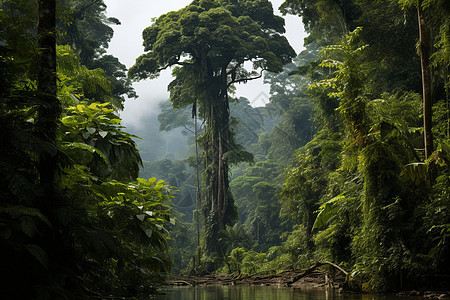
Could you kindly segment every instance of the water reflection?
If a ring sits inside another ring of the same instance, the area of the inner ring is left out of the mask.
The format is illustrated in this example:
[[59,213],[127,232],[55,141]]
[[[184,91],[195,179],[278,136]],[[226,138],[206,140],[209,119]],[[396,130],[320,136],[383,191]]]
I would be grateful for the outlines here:
[[166,290],[164,295],[157,296],[151,299],[166,300],[244,300],[332,300],[395,300],[406,299],[406,297],[385,296],[381,295],[341,294],[334,290],[320,289],[301,289],[281,287],[261,286],[211,286],[207,287],[179,287]]

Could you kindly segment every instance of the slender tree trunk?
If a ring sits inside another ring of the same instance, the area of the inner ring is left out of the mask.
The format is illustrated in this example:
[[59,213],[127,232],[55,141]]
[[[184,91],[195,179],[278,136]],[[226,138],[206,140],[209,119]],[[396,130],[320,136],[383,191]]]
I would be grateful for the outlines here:
[[422,0],[419,0],[417,7],[418,16],[419,34],[419,40],[420,44],[419,49],[420,53],[422,76],[423,102],[424,136],[425,154],[425,158],[429,157],[433,151],[432,121],[431,76],[430,65],[429,60],[431,51],[430,50],[430,40],[426,21],[422,9]]
[[57,156],[56,135],[58,123],[61,113],[61,106],[57,96],[56,65],[56,0],[38,0],[38,11],[39,15],[38,22],[38,38],[39,56],[37,64],[38,74],[38,96],[39,100],[38,117],[36,123],[37,134],[41,140],[43,150],[39,155],[39,160],[38,169],[40,177],[40,185],[43,192],[36,207],[49,219],[53,226],[44,231],[39,245],[46,252],[48,259],[48,278],[42,279],[49,282],[53,281],[52,275],[57,274],[59,269],[66,263],[62,235],[65,234],[63,229],[54,215],[54,209],[59,205],[55,191],[55,179],[58,167],[57,162]]
[[222,140],[221,133],[219,130],[218,135],[218,178],[217,183],[218,189],[217,187],[218,192],[217,197],[218,219],[218,227],[219,231],[224,230],[223,217],[224,211],[223,207],[224,199],[224,184],[223,175],[224,177],[223,170],[224,169],[223,162],[223,155]]
[[56,96],[57,91],[56,72],[56,0],[39,0],[38,42],[40,54],[38,64],[38,93],[40,101],[39,116],[37,123],[37,127],[39,131],[39,135],[48,146],[40,155],[39,167],[40,177],[40,182],[46,194],[47,199],[52,199],[54,180],[57,166],[56,159],[57,150],[56,145],[56,134],[57,124],[61,111],[60,103]]
[[200,184],[199,163],[198,142],[198,134],[197,123],[198,117],[196,107],[195,105],[195,116],[194,114],[195,122],[195,140],[196,162],[196,182],[197,186],[196,195],[196,221],[197,239],[198,265],[200,265],[201,259],[200,238],[200,230],[199,211],[201,203],[201,193]]
[[[204,133],[203,146],[203,176],[204,186],[202,211],[204,224],[204,250],[206,255],[211,258],[218,256],[219,250],[218,246],[219,232],[218,225],[217,174],[218,165],[217,160],[217,146],[215,142],[216,132],[214,125],[217,121],[215,118],[215,111],[216,109],[211,101],[210,101],[206,118],[206,129]],[[215,267],[210,260],[209,263],[206,267],[211,272]]]
[[[446,138],[449,139],[450,137],[450,113],[449,100],[449,96],[448,85],[445,85],[446,102],[447,120],[447,127]],[[445,78],[448,78],[448,75],[445,75]]]

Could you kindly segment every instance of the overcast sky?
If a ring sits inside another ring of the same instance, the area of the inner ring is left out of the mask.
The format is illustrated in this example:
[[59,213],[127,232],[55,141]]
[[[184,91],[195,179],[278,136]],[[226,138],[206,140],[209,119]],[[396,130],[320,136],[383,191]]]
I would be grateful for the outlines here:
[[[107,7],[107,15],[110,17],[116,17],[121,21],[121,25],[117,26],[113,26],[114,32],[114,36],[109,46],[108,52],[119,58],[119,60],[129,68],[133,65],[137,57],[143,54],[142,37],[142,31],[151,24],[151,19],[173,10],[178,10],[188,5],[193,0],[168,0],[164,1],[150,0],[129,0],[125,1],[115,0],[105,0]],[[139,126],[139,120],[145,115],[157,112],[157,103],[168,99],[167,85],[171,80],[170,71],[166,70],[158,79],[141,81],[133,84],[139,96],[139,99],[131,99],[126,101],[124,111],[120,114],[126,126],[128,124],[135,126]],[[258,79],[247,83],[238,85],[236,96],[242,96],[247,98],[251,102],[253,106],[262,106],[268,101],[269,87],[263,84],[263,79]],[[303,40],[305,35],[300,18],[295,16],[286,16],[286,36],[294,49],[298,54],[303,48]],[[278,10],[278,8],[284,0],[271,0],[277,15],[281,15]]]

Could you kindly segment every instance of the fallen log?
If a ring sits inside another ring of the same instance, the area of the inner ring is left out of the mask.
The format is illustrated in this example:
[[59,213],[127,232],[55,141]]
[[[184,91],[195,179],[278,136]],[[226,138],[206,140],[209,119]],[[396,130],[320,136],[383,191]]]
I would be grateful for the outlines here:
[[346,271],[341,267],[335,264],[328,261],[324,261],[322,262],[316,262],[316,263],[312,265],[302,273],[297,275],[292,278],[293,279],[286,284],[290,285],[296,282],[302,278],[308,275],[314,271],[317,268],[324,265],[329,265],[333,267],[341,272],[345,275],[347,281],[348,275],[349,273]]
[[170,280],[166,282],[167,284],[171,285],[175,285],[179,286],[184,285],[194,286],[197,284],[193,283],[183,280]]
[[[285,270],[279,273],[275,273],[275,271],[264,271],[245,276],[241,275],[237,277],[233,277],[230,275],[213,275],[201,277],[183,277],[173,278],[173,280],[168,280],[166,284],[174,284],[178,285],[185,284],[193,286],[201,285],[222,284],[227,284],[240,285],[244,284],[273,285],[282,285],[289,286],[303,278],[309,276],[313,279],[313,283],[318,281],[313,278],[323,278],[326,274],[316,269],[321,266],[328,265],[345,275],[346,281],[347,283],[349,276],[349,272],[348,272],[338,265],[328,261],[322,261],[315,263],[308,268],[301,270],[302,269],[292,270]],[[326,278],[323,285],[327,284]]]
[[258,277],[258,275],[270,273],[274,273],[274,271],[262,271],[260,272],[259,272],[248,275],[241,277],[237,277],[229,279],[225,279],[224,281],[226,282],[237,281],[241,281],[247,279],[253,278],[254,279],[260,279],[271,278],[278,275],[279,274],[272,274],[261,277]]
[[323,261],[322,264],[327,264],[335,268],[340,271],[347,277],[349,274],[349,272],[345,271],[343,268],[335,264],[328,261]]

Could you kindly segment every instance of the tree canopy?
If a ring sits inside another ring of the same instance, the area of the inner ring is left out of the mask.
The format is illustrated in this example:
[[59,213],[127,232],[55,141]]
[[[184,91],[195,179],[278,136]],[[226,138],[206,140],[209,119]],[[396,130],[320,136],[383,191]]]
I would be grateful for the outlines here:
[[224,67],[227,72],[228,78],[228,85],[241,81],[249,80],[253,74],[244,70],[242,64],[246,61],[252,61],[254,68],[280,72],[284,64],[289,61],[295,54],[285,37],[281,36],[284,31],[284,20],[280,17],[273,15],[272,7],[270,1],[193,1],[190,5],[178,11],[171,12],[156,19],[154,23],[143,31],[144,49],[145,53],[137,59],[136,63],[130,70],[130,76],[141,79],[157,76],[160,71],[174,65],[179,65],[186,68],[207,58],[211,61],[211,71],[214,76],[225,75],[221,73]]

